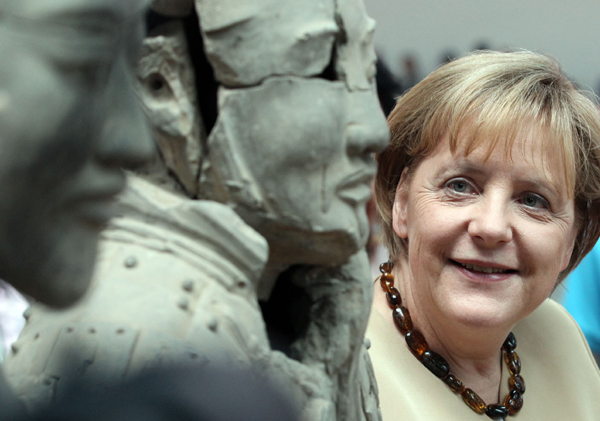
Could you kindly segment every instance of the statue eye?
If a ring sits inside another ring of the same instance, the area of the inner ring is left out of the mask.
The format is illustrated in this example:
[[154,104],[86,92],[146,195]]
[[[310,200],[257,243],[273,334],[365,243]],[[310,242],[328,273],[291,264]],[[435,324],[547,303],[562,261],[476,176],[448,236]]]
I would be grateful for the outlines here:
[[154,74],[149,75],[146,81],[146,83],[151,93],[156,96],[159,96],[164,93],[164,91],[168,89],[168,83],[161,74],[157,73],[152,73]]

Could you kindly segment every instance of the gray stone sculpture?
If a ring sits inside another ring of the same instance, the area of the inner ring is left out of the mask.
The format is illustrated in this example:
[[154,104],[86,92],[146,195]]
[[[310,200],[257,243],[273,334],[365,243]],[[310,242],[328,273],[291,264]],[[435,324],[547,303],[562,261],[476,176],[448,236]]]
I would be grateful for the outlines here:
[[[0,148],[0,234],[4,240],[0,243],[0,276],[21,291],[42,302],[55,306],[66,306],[81,297],[90,283],[100,230],[113,214],[111,198],[125,187],[125,178],[120,167],[140,164],[150,157],[153,150],[145,118],[134,96],[130,64],[141,44],[140,34],[146,0],[1,0],[0,5]],[[11,416],[10,393],[0,371],[0,418]]]
[[128,187],[118,201],[118,216],[103,233],[96,271],[89,293],[84,300],[68,310],[59,312],[39,306],[33,306],[27,314],[27,326],[13,350],[6,372],[17,391],[30,407],[62,396],[70,380],[90,380],[109,383],[116,378],[127,378],[149,368],[177,362],[232,364],[245,361],[248,366],[249,349],[259,346],[268,350],[268,340],[254,291],[268,255],[266,241],[251,229],[228,207],[215,202],[190,200],[200,166],[203,123],[197,111],[191,65],[181,23],[174,21],[160,26],[145,40],[137,69],[139,97],[151,120],[161,157],[128,177]]
[[27,315],[27,326],[15,345],[7,366],[7,374],[19,394],[31,406],[63,395],[71,379],[96,381],[99,388],[117,378],[128,378],[145,370],[179,362],[206,364],[210,363],[233,364],[248,362],[249,351],[256,346],[268,347],[264,326],[253,291],[266,259],[267,249],[264,239],[243,223],[231,209],[214,202],[189,200],[169,193],[135,176],[131,176],[126,190],[119,200],[120,217],[114,219],[103,233],[95,277],[89,293],[82,302],[68,310],[59,312],[34,305]]
[[[367,284],[368,274],[361,274],[360,257],[346,267],[331,269],[321,268],[340,265],[364,245],[367,233],[364,204],[369,195],[368,184],[375,167],[369,156],[386,142],[387,130],[374,92],[375,58],[372,42],[374,23],[366,15],[362,2],[353,0],[280,2],[266,0],[248,3],[232,0],[224,1],[196,1],[208,56],[223,87],[219,91],[219,119],[209,138],[208,151],[201,177],[200,196],[227,203],[267,239],[270,249],[269,261],[257,292],[260,299],[268,299],[276,282],[281,282],[281,273],[293,264],[318,265],[312,272],[324,273],[312,283],[294,274],[292,282],[306,295],[306,307],[300,308],[288,323],[301,326],[290,347],[292,355],[313,371],[294,376],[295,367],[288,361],[291,376],[298,379],[307,397],[311,389],[319,392],[302,402],[308,419],[377,419],[377,406],[371,384],[363,383],[360,397],[346,386],[368,378],[368,357],[360,358],[364,313],[369,305],[369,293],[360,288]],[[339,297],[352,296],[346,309],[342,307]],[[256,51],[254,58],[242,51]]]
[[[161,153],[158,161],[129,177],[129,187],[119,200],[120,216],[105,230],[92,291],[80,305],[61,313],[33,306],[25,329],[6,365],[11,379],[21,396],[33,403],[61,394],[62,385],[70,378],[102,373],[123,377],[169,361],[188,361],[250,365],[258,372],[281,381],[303,409],[304,420],[379,420],[376,390],[363,342],[371,295],[367,258],[362,250],[368,231],[365,207],[374,170],[373,154],[386,144],[388,132],[374,89],[373,21],[366,16],[361,0],[242,1],[238,0],[196,0],[206,54],[220,83],[217,121],[206,141],[195,98],[180,22],[176,19],[148,36],[139,64],[140,96],[151,119]],[[184,16],[190,1],[156,1],[152,6],[166,16]],[[78,343],[80,352],[65,364],[63,351]],[[262,314],[257,301],[266,301]]]
[[148,180],[159,185],[165,185],[166,189],[175,192],[181,191],[182,195],[194,197],[197,193],[202,151],[201,140],[206,138],[204,123],[199,113],[193,67],[191,63],[183,26],[180,21],[175,20],[154,29],[145,40],[137,68],[138,86],[141,101],[154,128],[155,138],[158,144],[162,159],[157,158],[143,173]]
[[[124,188],[125,179],[120,167],[142,162],[149,157],[153,149],[144,117],[133,92],[129,64],[139,49],[145,0],[120,1],[112,0],[3,0],[0,4],[0,35],[3,58],[1,96],[2,162],[0,166],[0,180],[3,186],[0,201],[0,233],[5,240],[0,244],[0,276],[22,291],[53,305],[66,305],[80,297],[87,288],[95,258],[98,233],[110,216],[110,198]],[[104,16],[109,12],[115,17],[113,21]]]
[[[388,130],[377,100],[374,82],[375,56],[372,41],[374,22],[367,17],[361,0],[305,0],[292,3],[268,0],[254,1],[251,5],[235,0],[203,0],[196,2],[201,22],[216,23],[201,26],[209,58],[214,66],[216,77],[224,86],[219,93],[219,119],[209,138],[209,155],[202,172],[200,196],[229,204],[252,226],[268,239],[271,251],[268,274],[277,274],[294,263],[339,265],[364,246],[369,231],[364,206],[370,195],[369,184],[376,169],[372,156],[388,139]],[[259,292],[260,299],[268,296],[273,276],[266,276]],[[232,53],[228,46],[233,43],[255,54]],[[270,25],[265,26],[264,18],[271,16],[287,16],[287,20],[272,17]],[[284,44],[272,50],[270,45]]]

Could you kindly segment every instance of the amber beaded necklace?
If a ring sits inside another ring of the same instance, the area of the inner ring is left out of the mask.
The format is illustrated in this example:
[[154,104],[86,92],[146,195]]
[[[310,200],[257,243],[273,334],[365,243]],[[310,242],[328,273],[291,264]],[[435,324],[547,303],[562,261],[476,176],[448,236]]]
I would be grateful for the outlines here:
[[460,394],[467,405],[478,414],[485,414],[494,419],[504,419],[509,415],[515,415],[523,406],[523,395],[525,391],[525,383],[523,378],[520,374],[521,368],[521,362],[515,350],[517,345],[516,339],[512,331],[507,337],[502,347],[505,362],[510,373],[509,386],[510,391],[507,395],[503,404],[493,404],[487,405],[473,390],[466,388],[460,380],[450,372],[449,364],[442,356],[428,349],[428,345],[423,335],[418,331],[413,329],[413,325],[408,309],[401,305],[402,303],[399,291],[394,286],[394,277],[391,273],[394,264],[389,261],[380,265],[380,284],[392,309],[392,315],[396,326],[405,337],[408,347],[419,361],[436,376],[446,383],[454,393]]

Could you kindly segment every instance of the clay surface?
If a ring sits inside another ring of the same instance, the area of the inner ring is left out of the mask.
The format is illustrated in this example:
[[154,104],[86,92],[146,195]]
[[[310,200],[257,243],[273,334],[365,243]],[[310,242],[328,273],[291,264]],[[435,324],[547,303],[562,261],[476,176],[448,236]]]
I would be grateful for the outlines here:
[[268,344],[262,319],[253,291],[267,257],[266,241],[250,228],[229,208],[215,202],[193,201],[176,196],[134,176],[130,176],[128,187],[119,200],[120,217],[114,219],[103,233],[94,280],[84,300],[68,310],[59,312],[37,304],[28,311],[26,328],[14,346],[6,372],[19,394],[32,408],[50,398],[60,397],[72,380],[85,380],[127,378],[148,369],[176,363],[248,365],[248,358],[254,348],[268,349]]
[[336,69],[350,90],[362,90],[369,91],[373,88],[376,70],[376,57],[373,45],[373,38],[376,24],[374,20],[368,17],[363,3],[358,1],[337,0],[338,15],[342,17],[345,42],[338,44],[336,51]]
[[[127,191],[119,198],[119,215],[102,234],[101,249],[91,291],[79,305],[61,313],[36,305],[29,311],[27,324],[6,363],[10,381],[31,407],[60,395],[71,378],[98,376],[125,378],[149,368],[184,361],[203,365],[240,364],[283,385],[303,409],[303,420],[379,420],[377,391],[364,340],[372,290],[364,247],[368,230],[365,207],[375,169],[373,154],[385,146],[389,132],[378,103],[374,83],[373,25],[360,0],[243,1],[235,0],[197,0],[195,4],[207,57],[219,87],[217,121],[207,134],[195,98],[204,86],[195,84],[187,56],[199,53],[186,48],[181,21],[176,19],[148,35],[137,69],[139,95],[153,126],[160,154],[154,163],[130,175]],[[167,5],[176,9],[185,3],[154,2],[155,11]]]
[[334,40],[339,31],[335,18],[335,4],[333,0],[298,0],[294,1],[264,0],[245,1],[241,0],[195,0],[207,54],[214,68],[217,79],[228,87],[250,86],[258,84],[267,78],[278,75],[291,75],[308,77],[320,75],[331,62]]
[[[111,199],[125,187],[125,178],[121,168],[138,165],[150,158],[154,150],[146,120],[133,92],[132,75],[129,63],[136,60],[136,52],[140,46],[147,0],[2,0],[0,4],[0,101],[0,206],[0,277],[31,297],[56,307],[68,306],[80,298],[90,284],[100,231],[114,214]],[[21,409],[0,372],[0,419],[10,419],[13,412]]]
[[193,13],[194,0],[152,0],[151,5],[152,9],[161,14],[166,16],[177,17],[182,17],[187,16]]
[[141,102],[152,125],[160,156],[143,171],[137,171],[151,181],[172,191],[181,191],[187,196],[195,196],[198,188],[198,179],[203,153],[200,140],[206,137],[204,124],[198,108],[196,83],[182,23],[175,20],[159,26],[145,39],[137,67],[137,86]]
[[[4,185],[0,199],[0,235],[7,240],[0,243],[0,276],[21,291],[52,305],[63,306],[70,304],[84,293],[90,280],[100,230],[112,214],[109,199],[124,188],[125,180],[120,168],[138,164],[149,158],[154,149],[146,121],[133,90],[130,62],[141,44],[139,32],[143,27],[143,12],[147,2],[140,0],[119,2],[112,0],[19,1],[7,0],[0,4],[0,49],[6,64],[0,67],[0,117],[1,137],[0,182]],[[98,8],[110,11],[115,17],[110,21]]]

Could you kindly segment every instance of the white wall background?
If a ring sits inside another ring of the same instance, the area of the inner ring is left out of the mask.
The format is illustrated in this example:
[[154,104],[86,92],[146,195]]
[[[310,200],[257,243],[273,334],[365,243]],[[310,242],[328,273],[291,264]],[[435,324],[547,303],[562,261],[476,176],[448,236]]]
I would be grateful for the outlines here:
[[598,92],[600,81],[600,0],[395,0],[364,0],[369,14],[377,20],[376,47],[393,72],[400,72],[399,58],[405,54],[415,54],[422,77],[436,68],[444,51],[452,50],[460,55],[472,50],[480,41],[485,41],[492,49],[521,48],[547,53],[558,59],[566,73],[582,87]]

